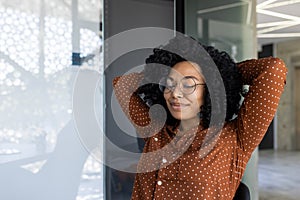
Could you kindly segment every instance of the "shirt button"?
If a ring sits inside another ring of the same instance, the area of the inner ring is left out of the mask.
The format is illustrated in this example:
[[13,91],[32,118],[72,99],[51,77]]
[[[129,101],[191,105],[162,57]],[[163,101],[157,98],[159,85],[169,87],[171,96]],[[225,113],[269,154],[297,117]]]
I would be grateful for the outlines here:
[[157,183],[158,185],[162,185],[162,181],[158,181]]
[[162,160],[163,163],[166,163],[167,161],[164,157]]
[[158,141],[158,138],[154,137],[154,140],[157,141]]

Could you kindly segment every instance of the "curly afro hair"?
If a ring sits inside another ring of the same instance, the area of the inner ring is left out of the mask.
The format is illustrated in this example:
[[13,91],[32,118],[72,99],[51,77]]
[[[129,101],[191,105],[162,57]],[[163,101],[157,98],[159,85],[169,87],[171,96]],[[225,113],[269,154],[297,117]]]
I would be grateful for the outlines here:
[[[161,104],[167,112],[167,124],[172,125],[176,124],[179,121],[172,117],[166,105],[166,103],[158,84],[160,79],[168,75],[173,66],[180,62],[187,61],[191,61],[190,57],[184,55],[191,55],[199,57],[203,57],[203,55],[195,55],[196,49],[200,47],[205,50],[207,55],[209,55],[215,64],[223,80],[217,77],[215,72],[205,60],[205,58],[199,65],[204,75],[209,74],[210,78],[213,82],[208,89],[205,85],[204,105],[201,106],[199,115],[205,128],[210,126],[212,114],[218,115],[222,107],[226,106],[225,121],[231,121],[238,112],[240,105],[242,86],[241,76],[238,70],[237,65],[227,53],[219,50],[211,46],[202,45],[197,41],[189,36],[184,36],[182,37],[176,37],[170,40],[168,44],[154,49],[152,54],[146,60],[146,64],[144,70],[144,78],[141,83],[141,87],[138,88],[137,93],[149,107],[155,104]],[[226,99],[222,98],[222,94],[218,96],[220,85],[224,83]],[[212,113],[212,103],[210,92],[214,92],[213,98],[217,98],[216,102],[218,102],[214,108],[214,113]],[[165,67],[160,67],[162,65]]]

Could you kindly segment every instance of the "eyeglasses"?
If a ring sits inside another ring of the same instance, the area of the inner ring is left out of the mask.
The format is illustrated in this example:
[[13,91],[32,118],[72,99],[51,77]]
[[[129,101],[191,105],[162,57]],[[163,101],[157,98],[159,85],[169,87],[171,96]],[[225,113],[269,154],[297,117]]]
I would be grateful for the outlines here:
[[[207,85],[204,83],[196,83],[195,78],[191,77],[184,77],[184,78],[180,80],[179,85],[180,91],[184,94],[186,95],[191,94],[195,91],[197,86],[200,85]],[[165,93],[165,94],[175,90],[177,86],[177,83],[170,77],[165,77],[161,79],[159,83],[159,88],[161,92]]]

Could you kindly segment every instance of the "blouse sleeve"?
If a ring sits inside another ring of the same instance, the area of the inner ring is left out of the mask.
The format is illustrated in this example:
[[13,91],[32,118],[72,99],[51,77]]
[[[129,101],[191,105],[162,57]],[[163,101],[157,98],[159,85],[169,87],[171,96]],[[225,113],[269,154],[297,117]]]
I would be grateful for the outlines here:
[[122,109],[125,114],[137,131],[140,136],[145,138],[150,136],[156,133],[163,127],[163,123],[151,116],[151,110],[146,104],[138,95],[136,91],[139,86],[139,84],[144,76],[143,73],[134,73],[122,76],[114,78],[113,83],[114,91],[117,99]]
[[269,58],[254,59],[241,62],[238,66],[242,77],[243,85],[249,85],[249,90],[244,100],[238,115],[237,121],[238,135],[238,140],[241,146],[246,152],[251,153],[258,146],[266,132],[275,114],[282,93],[286,82],[286,78],[287,70],[283,61],[278,58],[269,57]]

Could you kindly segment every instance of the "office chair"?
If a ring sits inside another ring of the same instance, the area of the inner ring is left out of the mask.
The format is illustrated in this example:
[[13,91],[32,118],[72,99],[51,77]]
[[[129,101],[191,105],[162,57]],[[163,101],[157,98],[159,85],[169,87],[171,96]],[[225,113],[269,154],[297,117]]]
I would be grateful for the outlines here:
[[249,188],[245,184],[241,182],[237,190],[233,199],[234,200],[250,200],[250,193]]

